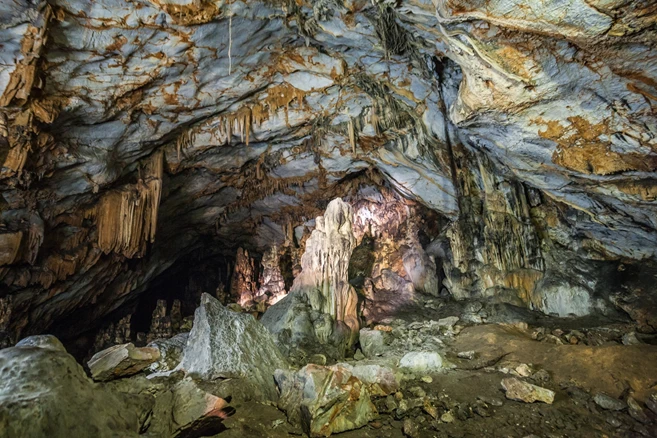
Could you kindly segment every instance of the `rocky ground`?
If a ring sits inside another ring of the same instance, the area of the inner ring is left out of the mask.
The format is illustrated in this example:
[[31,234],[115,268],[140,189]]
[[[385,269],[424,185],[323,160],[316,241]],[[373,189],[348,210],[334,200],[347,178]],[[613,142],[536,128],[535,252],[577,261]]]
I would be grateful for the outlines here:
[[[542,318],[535,322],[533,314],[527,313],[531,326],[506,312],[511,323],[471,323],[473,313],[462,312],[456,325],[445,325],[448,321],[437,319],[464,309],[457,303],[431,299],[426,304],[439,308],[407,314],[390,322],[390,340],[381,356],[346,362],[353,365],[365,363],[390,364],[409,351],[422,350],[437,344],[444,361],[441,370],[427,370],[401,375],[399,391],[389,396],[372,398],[380,415],[361,429],[345,432],[339,435],[345,437],[601,437],[657,436],[655,401],[657,378],[657,348],[637,339],[630,325],[623,322]],[[220,436],[264,436],[279,437],[303,435],[302,430],[288,425],[282,413],[273,407],[259,408],[246,404],[224,423],[230,428]],[[554,400],[551,404],[508,399],[501,382],[510,376],[555,392]],[[645,401],[645,407],[639,402],[639,411],[629,398]],[[488,309],[482,308],[476,315],[486,313]],[[573,326],[579,326],[580,330],[569,330]]]
[[[0,351],[0,366],[4,372],[12,365],[12,374],[1,384],[0,436],[42,436],[24,423],[32,416],[44,419],[56,412],[61,420],[41,423],[50,436],[61,436],[59,427],[83,418],[76,429],[83,435],[98,426],[101,436],[268,437],[316,436],[369,437],[599,437],[657,436],[657,350],[653,337],[635,332],[627,321],[549,318],[508,306],[465,303],[420,295],[395,317],[361,330],[355,356],[334,362],[319,354],[289,365],[273,345],[264,346],[273,339],[251,315],[230,311],[205,294],[191,333],[155,342],[150,347],[114,346],[95,355],[88,364],[93,383],[53,337],[41,336],[29,338],[15,347]],[[61,414],[43,394],[58,395],[43,377],[48,355],[56,355],[56,363],[46,374],[55,382],[72,373],[76,382],[64,396],[88,400],[92,408],[101,401],[103,408],[86,413],[87,406],[75,404],[77,412]],[[24,402],[38,398],[43,405],[37,408]],[[37,395],[30,392],[41,386],[48,389]],[[276,367],[273,380],[262,379]],[[276,394],[267,394],[275,379]]]

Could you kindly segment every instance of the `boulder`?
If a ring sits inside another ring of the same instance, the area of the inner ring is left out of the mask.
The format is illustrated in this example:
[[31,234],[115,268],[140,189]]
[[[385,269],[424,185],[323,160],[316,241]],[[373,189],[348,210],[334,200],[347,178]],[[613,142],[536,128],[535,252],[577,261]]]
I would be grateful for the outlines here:
[[189,333],[180,333],[168,339],[158,339],[148,344],[148,347],[156,348],[159,351],[160,355],[159,359],[150,365],[149,369],[152,371],[161,372],[173,370],[181,362],[183,351],[189,337]]
[[92,356],[87,365],[88,365],[92,378],[97,381],[106,381],[121,377],[133,375],[145,369],[155,361],[160,358],[160,353],[157,348],[149,347],[136,347],[131,343],[114,346],[99,352]]
[[386,367],[376,364],[366,364],[354,366],[340,363],[339,366],[343,367],[347,370],[354,376],[369,386],[369,390],[370,394],[378,396],[384,396],[395,393],[400,389],[400,385],[394,372],[391,368]]
[[422,373],[438,371],[443,368],[442,359],[438,353],[434,352],[410,352],[403,356],[399,363],[399,367],[404,371],[415,373]]
[[254,397],[272,400],[277,398],[276,386],[273,377],[275,369],[288,368],[288,363],[275,344],[271,335],[260,322],[256,321],[252,315],[232,312],[226,308],[217,300],[208,294],[202,294],[200,306],[196,309],[193,327],[184,350],[182,360],[177,368],[199,378],[210,380],[221,378],[240,378],[254,388]]
[[188,438],[214,435],[224,430],[223,420],[227,417],[229,410],[227,401],[211,394],[199,388],[197,384],[190,378],[185,378],[173,387],[172,432],[172,437]]
[[36,335],[27,337],[19,341],[16,345],[16,347],[32,347],[48,349],[59,351],[66,352],[66,350],[62,343],[53,335]]
[[17,437],[46,438],[92,437],[96,438],[137,437],[141,428],[139,404],[144,400],[139,397],[128,397],[110,391],[89,379],[82,368],[54,337],[38,336],[21,341],[18,346],[0,350],[0,437],[5,438]]
[[553,403],[555,394],[553,391],[525,382],[515,378],[506,378],[501,381],[502,386],[506,392],[506,396],[508,399],[530,403],[538,401],[549,404]]
[[281,397],[279,401],[279,408],[286,412],[289,421],[293,424],[300,424],[306,434],[312,437],[326,437],[332,434],[360,428],[378,416],[378,412],[370,399],[369,385],[362,381],[352,374],[351,369],[340,364],[329,367],[314,365],[310,364],[295,373],[287,370],[276,370],[276,380],[281,392]]
[[364,355],[369,358],[381,355],[385,352],[385,339],[386,333],[379,330],[361,329],[359,333],[359,337],[361,350]]

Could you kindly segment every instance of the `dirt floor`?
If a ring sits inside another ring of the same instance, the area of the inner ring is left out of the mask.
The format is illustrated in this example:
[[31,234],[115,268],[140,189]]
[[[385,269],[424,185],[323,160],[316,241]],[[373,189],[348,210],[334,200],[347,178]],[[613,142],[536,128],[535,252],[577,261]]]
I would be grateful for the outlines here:
[[[657,345],[626,345],[610,340],[618,337],[625,327],[612,325],[588,331],[586,336],[597,333],[608,334],[588,343],[583,338],[578,345],[563,344],[550,332],[563,329],[529,327],[521,324],[482,324],[465,327],[442,352],[451,369],[429,375],[432,379],[403,380],[401,394],[373,400],[379,411],[379,418],[360,429],[333,435],[343,438],[370,437],[374,438],[421,437],[547,437],[657,437],[656,415],[644,406],[643,411],[646,417],[638,421],[625,409],[618,411],[604,410],[593,401],[593,395],[601,393],[624,400],[630,395],[643,404],[649,395],[657,390]],[[228,429],[218,437],[278,437],[304,436],[301,430],[288,424],[285,415],[274,406],[250,403],[235,406],[236,413],[224,422]],[[532,373],[524,380],[556,392],[554,404],[520,402],[506,399],[501,380],[517,373],[513,370],[525,365]],[[457,352],[474,351],[476,356],[472,360],[458,358]],[[425,409],[427,403],[434,409]]]

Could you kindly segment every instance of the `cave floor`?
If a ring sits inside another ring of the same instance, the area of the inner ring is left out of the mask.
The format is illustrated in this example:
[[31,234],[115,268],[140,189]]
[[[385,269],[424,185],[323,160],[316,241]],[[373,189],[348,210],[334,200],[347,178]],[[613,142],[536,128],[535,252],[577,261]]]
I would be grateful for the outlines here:
[[[529,313],[530,325],[523,321],[517,310],[497,310],[497,318],[508,322],[474,324],[439,337],[443,344],[444,370],[402,380],[400,393],[411,407],[404,411],[386,408],[385,397],[373,401],[379,410],[380,416],[363,428],[333,435],[346,438],[367,437],[606,437],[657,436],[653,413],[644,408],[649,421],[639,421],[625,409],[618,411],[604,410],[593,401],[593,396],[600,393],[624,400],[629,395],[643,402],[657,387],[657,346],[648,344],[624,345],[620,338],[633,328],[624,322],[587,318],[571,319],[541,318]],[[284,414],[272,406],[248,402],[234,405],[237,412],[223,423],[229,428],[218,437],[273,437],[305,436],[301,430],[288,424]],[[519,375],[527,381],[555,392],[554,404],[520,402],[507,399],[501,384],[502,379]],[[460,305],[448,304],[426,313],[419,318],[417,309],[405,309],[392,324],[395,332],[401,327],[408,332],[416,328],[426,336],[426,320],[464,312]],[[419,400],[429,398],[437,409],[432,417]],[[460,358],[458,352],[475,352],[473,359]],[[578,335],[577,345],[571,345],[567,338]],[[361,360],[360,363],[377,363],[377,358]],[[486,316],[494,321],[496,310]],[[418,350],[411,342],[408,351]],[[353,365],[359,361],[347,360]]]

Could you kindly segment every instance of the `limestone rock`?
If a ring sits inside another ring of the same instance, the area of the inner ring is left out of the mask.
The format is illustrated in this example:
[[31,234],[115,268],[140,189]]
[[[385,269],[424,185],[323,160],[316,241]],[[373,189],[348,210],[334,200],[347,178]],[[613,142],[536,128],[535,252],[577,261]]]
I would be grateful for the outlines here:
[[172,424],[172,437],[191,438],[214,435],[224,430],[223,421],[226,417],[228,404],[224,399],[215,396],[199,388],[197,384],[189,378],[185,378],[173,387]]
[[232,299],[236,300],[241,306],[247,306],[251,304],[256,293],[254,260],[250,257],[248,252],[242,248],[238,248],[236,255],[235,264],[231,281],[230,292]]
[[369,391],[371,395],[384,396],[392,394],[396,392],[400,389],[400,384],[392,368],[373,363],[359,365],[353,366],[346,364],[338,364],[338,366],[345,368],[354,376],[370,387]]
[[[184,0],[133,2],[118,1],[14,0],[2,2],[0,85],[0,183],[3,196],[0,237],[2,280],[1,346],[12,344],[26,333],[47,333],[52,326],[64,326],[71,339],[138,295],[177,260],[185,260],[191,252],[221,242],[221,252],[240,244],[260,252],[280,241],[297,245],[291,231],[332,197],[347,196],[354,181],[390,186],[405,197],[440,213],[440,240],[429,256],[443,262],[445,288],[457,299],[482,297],[562,315],[600,312],[611,291],[618,295],[611,301],[647,329],[655,328],[656,302],[650,283],[626,288],[641,271],[653,279],[657,254],[656,130],[654,119],[654,11],[650,2],[568,1],[563,9],[550,2],[530,2],[530,12],[507,1],[381,2],[361,6],[328,2],[291,11],[278,2],[242,2],[228,14],[218,2]],[[398,211],[380,212],[375,234]],[[210,35],[224,39],[231,34],[231,44],[208,45]],[[615,278],[624,284],[610,291]]]
[[19,347],[34,347],[66,352],[66,350],[62,343],[55,336],[51,335],[34,335],[23,339],[14,346]]
[[97,353],[89,360],[88,365],[93,379],[97,381],[106,381],[135,374],[145,369],[154,362],[160,358],[160,353],[158,349],[150,347],[136,347],[131,343],[114,346]]
[[605,410],[620,411],[626,408],[627,404],[621,400],[611,397],[605,394],[600,393],[594,395],[593,399],[596,404]]
[[286,294],[285,283],[280,268],[280,259],[277,246],[274,245],[264,254],[261,262],[262,268],[262,272],[260,278],[260,287],[255,295],[256,301],[263,300],[272,305],[281,300]]
[[355,239],[352,229],[352,208],[338,197],[330,202],[324,215],[316,218],[316,227],[307,241],[304,254],[301,259],[302,271],[295,279],[289,295],[265,311],[261,321],[274,335],[282,347],[290,339],[299,344],[331,344],[338,350],[334,355],[343,356],[346,349],[356,341],[359,325],[356,309],[358,299],[355,291],[348,281],[348,269],[350,256],[355,244]]
[[361,350],[365,357],[370,358],[381,355],[385,352],[386,347],[385,342],[386,333],[379,330],[361,329],[359,333],[359,338]]
[[150,365],[149,370],[158,372],[174,370],[182,359],[184,349],[189,337],[189,333],[181,333],[168,339],[158,339],[148,344],[148,347],[156,348],[160,354],[159,359]]
[[181,369],[193,376],[210,380],[218,378],[240,378],[256,387],[261,398],[273,400],[277,398],[276,388],[273,376],[276,369],[287,368],[287,362],[275,344],[270,333],[252,315],[231,312],[209,294],[202,294],[200,307],[195,312],[194,324],[183,353],[183,358],[177,369]]
[[512,400],[521,401],[527,403],[532,403],[538,401],[549,404],[553,403],[555,394],[553,391],[534,385],[528,383],[515,378],[507,378],[502,380],[502,386],[506,392],[506,397]]
[[370,395],[367,385],[357,378],[347,369],[339,365],[328,367],[313,365],[308,365],[296,373],[280,370],[276,372],[276,380],[281,392],[279,407],[285,411],[290,422],[294,424],[301,424],[305,433],[312,437],[326,437],[332,434],[360,428],[378,416],[376,409],[370,400]]
[[113,393],[89,379],[82,368],[65,350],[61,349],[50,339],[45,342],[44,338],[36,339],[32,337],[18,346],[0,350],[0,367],[3,377],[0,383],[0,437],[44,437],[62,438],[76,436],[103,437],[137,437],[141,427],[137,402],[134,397],[126,397]]
[[404,269],[408,274],[416,290],[434,296],[438,296],[440,291],[440,286],[438,278],[436,274],[436,263],[426,253],[417,241],[404,255],[403,260]]
[[441,370],[443,366],[442,358],[437,352],[409,352],[403,356],[399,363],[399,367],[404,370],[414,373],[422,373],[433,372]]

